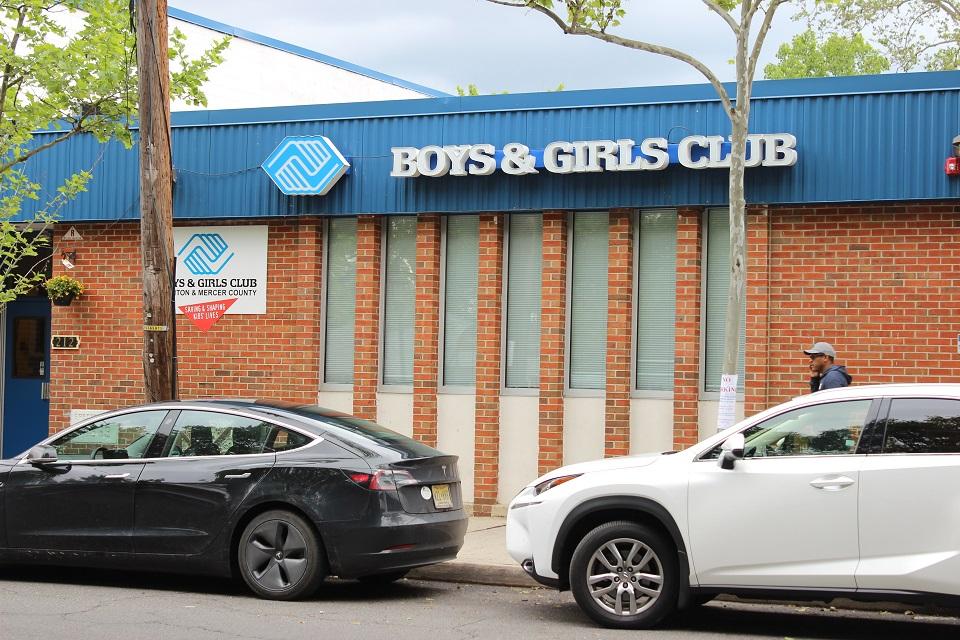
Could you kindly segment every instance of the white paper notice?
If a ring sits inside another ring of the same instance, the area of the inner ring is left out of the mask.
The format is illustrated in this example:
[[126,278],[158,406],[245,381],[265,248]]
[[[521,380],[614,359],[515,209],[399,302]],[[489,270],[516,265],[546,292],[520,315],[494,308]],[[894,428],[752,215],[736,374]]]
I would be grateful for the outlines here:
[[735,374],[730,375],[722,375],[721,381],[720,396],[717,424],[717,430],[721,431],[735,424],[736,418],[737,382],[738,376]]

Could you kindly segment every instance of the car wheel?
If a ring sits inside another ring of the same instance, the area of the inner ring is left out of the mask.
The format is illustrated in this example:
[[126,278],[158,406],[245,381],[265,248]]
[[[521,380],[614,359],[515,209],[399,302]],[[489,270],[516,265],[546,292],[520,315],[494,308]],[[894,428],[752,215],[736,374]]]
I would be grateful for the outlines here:
[[359,582],[372,586],[377,585],[386,585],[397,581],[407,576],[408,570],[400,570],[397,571],[361,576],[358,579]]
[[261,514],[252,519],[243,532],[239,540],[238,555],[239,570],[248,587],[259,597],[276,600],[291,600],[308,596],[314,592],[326,576],[326,559],[314,529],[305,519],[289,511],[272,510]]
[[606,627],[626,629],[643,629],[652,627],[676,610],[680,579],[676,548],[664,535],[649,526],[627,521],[616,521],[601,525],[589,532],[581,541],[574,552],[569,571],[569,582],[575,598],[582,610],[595,621]]

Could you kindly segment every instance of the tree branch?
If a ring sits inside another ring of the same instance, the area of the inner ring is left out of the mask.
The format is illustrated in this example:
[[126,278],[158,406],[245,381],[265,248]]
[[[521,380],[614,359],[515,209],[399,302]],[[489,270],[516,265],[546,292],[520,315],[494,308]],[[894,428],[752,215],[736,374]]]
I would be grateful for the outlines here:
[[[13,70],[12,65],[9,61],[5,66],[3,76],[2,86],[0,86],[0,117],[2,117],[5,109],[7,92],[11,85],[10,76]],[[16,50],[24,23],[26,15],[26,7],[20,7],[18,21],[10,40],[9,46],[11,57],[15,56]]]
[[740,32],[740,27],[728,12],[717,4],[714,0],[702,0],[705,5],[712,11],[716,13],[726,22],[735,35]]
[[541,5],[537,4],[535,0],[526,0],[523,4],[519,4],[502,0],[485,0],[491,3],[518,8],[526,7],[544,15],[554,22],[564,33],[574,35],[585,35],[600,40],[628,48],[670,57],[688,64],[693,67],[703,75],[715,89],[728,117],[732,117],[732,104],[728,93],[716,75],[703,63],[687,53],[672,48],[618,36],[586,27],[568,24],[553,11]]
[[34,148],[23,154],[1,165],[0,166],[0,174],[5,172],[15,165],[23,163],[38,153],[43,151],[63,142],[84,131],[83,127],[77,127],[47,143]]
[[753,45],[748,64],[748,77],[755,78],[756,65],[760,55],[764,41],[771,27],[774,16],[778,7],[783,4],[784,0],[772,0],[765,13],[764,19]]

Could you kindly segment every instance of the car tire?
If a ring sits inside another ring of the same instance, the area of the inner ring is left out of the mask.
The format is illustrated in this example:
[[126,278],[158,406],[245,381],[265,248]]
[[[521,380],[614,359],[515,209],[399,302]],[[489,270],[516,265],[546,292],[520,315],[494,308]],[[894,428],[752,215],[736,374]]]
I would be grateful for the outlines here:
[[624,629],[643,629],[652,628],[676,610],[681,579],[676,547],[665,535],[650,526],[628,521],[614,521],[599,526],[586,534],[574,551],[569,570],[569,583],[577,603],[588,616],[605,627]]
[[409,571],[407,570],[400,570],[396,571],[367,575],[358,577],[358,581],[364,584],[372,586],[383,585],[387,585],[395,582],[405,577]]
[[313,594],[327,575],[327,564],[325,555],[317,534],[311,524],[297,514],[282,510],[271,510],[258,515],[247,524],[238,542],[238,569],[245,583],[260,598],[275,600],[293,600]]

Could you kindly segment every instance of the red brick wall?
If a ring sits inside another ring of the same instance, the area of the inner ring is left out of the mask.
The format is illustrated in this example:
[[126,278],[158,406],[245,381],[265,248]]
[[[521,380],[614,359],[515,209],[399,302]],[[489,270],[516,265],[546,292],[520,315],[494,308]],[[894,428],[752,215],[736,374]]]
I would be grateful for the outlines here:
[[[225,315],[208,332],[202,332],[182,316],[177,316],[178,376],[180,397],[267,397],[306,402],[316,402],[320,327],[318,307],[322,240],[317,220],[304,220],[280,224],[272,223],[268,235],[268,306],[266,315]],[[78,351],[55,351],[51,364],[51,433],[68,426],[70,409],[110,409],[135,404],[144,400],[142,357],[142,288],[138,222],[75,226],[84,240],[65,244],[61,238],[68,226],[55,226],[54,244],[59,248],[77,250],[77,267],[69,273],[85,283],[85,295],[68,307],[53,307],[52,333],[81,336],[81,345]],[[63,267],[55,260],[55,274],[63,273]]]
[[377,420],[377,394],[379,370],[380,308],[382,236],[382,216],[358,216],[357,237],[356,294],[353,412],[356,416],[372,420]]
[[438,342],[440,314],[440,258],[441,220],[440,215],[419,215],[417,224],[414,365],[413,436],[431,446],[436,446],[437,437]]
[[565,361],[567,253],[567,213],[560,211],[546,211],[542,215],[543,226],[541,300],[541,317],[539,394],[538,472],[542,474],[563,465],[564,383]]
[[609,214],[608,285],[605,415],[605,457],[627,455],[630,448],[630,410],[633,290],[633,248],[634,240],[631,227],[632,209],[612,209]]
[[769,397],[767,403],[772,405],[808,391],[808,359],[800,351],[819,339],[831,342],[838,352],[837,364],[846,364],[857,384],[895,382],[956,382],[960,376],[960,359],[955,342],[960,329],[960,203],[800,208],[770,208],[770,274]]
[[503,217],[495,214],[481,214],[479,222],[479,245],[478,268],[475,434],[474,509],[475,515],[489,515],[491,505],[495,504],[498,498],[501,362],[501,332],[503,273]]
[[681,449],[696,443],[699,439],[698,416],[699,410],[701,311],[702,253],[703,230],[702,223],[702,210],[697,208],[680,208],[678,213],[676,271],[675,361],[673,414],[674,430],[674,449]]
[[765,207],[749,207],[747,211],[746,227],[747,239],[747,290],[746,341],[749,346],[745,354],[745,415],[750,416],[768,407],[769,351],[769,249],[769,210]]

